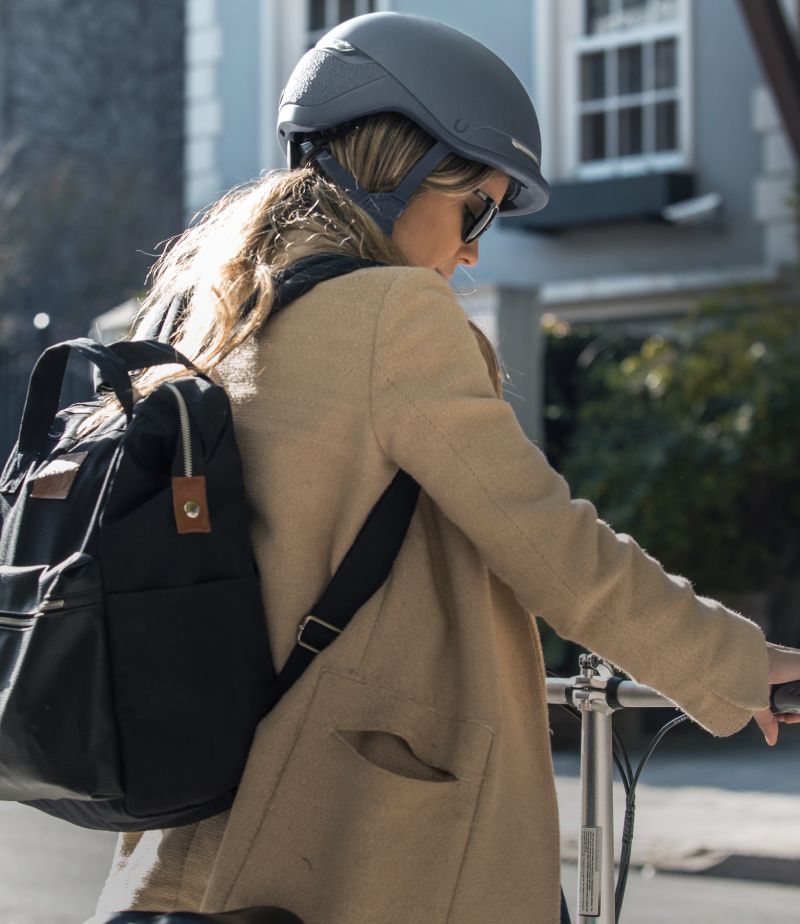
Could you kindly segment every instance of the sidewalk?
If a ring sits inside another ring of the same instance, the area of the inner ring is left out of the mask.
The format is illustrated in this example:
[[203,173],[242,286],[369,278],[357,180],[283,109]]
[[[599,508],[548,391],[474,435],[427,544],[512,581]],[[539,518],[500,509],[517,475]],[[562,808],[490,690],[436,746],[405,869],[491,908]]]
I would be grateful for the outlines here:
[[[667,871],[692,873],[800,885],[800,735],[783,728],[779,746],[770,750],[756,732],[748,731],[726,741],[697,735],[671,743],[667,735],[651,756],[637,786],[632,866]],[[576,863],[580,809],[579,756],[575,753],[554,753],[560,811],[563,860]],[[621,782],[614,781],[614,838],[618,855],[624,810],[624,793]],[[634,770],[640,756],[638,750],[630,754]]]

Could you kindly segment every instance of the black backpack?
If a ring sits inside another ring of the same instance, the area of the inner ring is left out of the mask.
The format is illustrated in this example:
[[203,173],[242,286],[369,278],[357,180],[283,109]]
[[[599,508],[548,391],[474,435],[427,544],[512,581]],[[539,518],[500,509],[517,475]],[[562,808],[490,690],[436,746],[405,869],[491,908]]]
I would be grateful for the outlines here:
[[[257,724],[322,649],[332,642],[388,575],[416,505],[418,485],[401,471],[382,495],[324,594],[308,614],[298,614],[298,645],[278,676],[273,668],[250,537],[242,473],[227,394],[166,343],[153,340],[119,342],[107,347],[84,338],[55,345],[41,355],[32,374],[17,442],[0,479],[0,799],[20,801],[85,827],[123,831],[179,826],[213,815],[231,805]],[[75,350],[99,368],[105,388],[113,390],[123,410],[82,436],[81,425],[101,398],[56,412],[67,358]],[[276,311],[322,280],[374,263],[325,255],[298,262],[280,281]],[[167,381],[142,400],[134,401],[130,372],[175,361],[187,365],[187,375]]]

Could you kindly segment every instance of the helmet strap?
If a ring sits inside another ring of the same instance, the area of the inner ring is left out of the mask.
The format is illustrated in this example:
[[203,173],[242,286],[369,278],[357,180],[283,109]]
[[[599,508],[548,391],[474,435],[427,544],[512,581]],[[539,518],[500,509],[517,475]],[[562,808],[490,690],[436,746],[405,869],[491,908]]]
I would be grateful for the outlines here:
[[341,165],[325,147],[318,147],[312,142],[305,142],[301,147],[304,153],[317,163],[320,169],[358,205],[368,213],[387,236],[391,236],[394,224],[406,208],[412,195],[435,168],[451,151],[446,145],[437,141],[414,165],[392,192],[370,192],[364,189],[350,173]]

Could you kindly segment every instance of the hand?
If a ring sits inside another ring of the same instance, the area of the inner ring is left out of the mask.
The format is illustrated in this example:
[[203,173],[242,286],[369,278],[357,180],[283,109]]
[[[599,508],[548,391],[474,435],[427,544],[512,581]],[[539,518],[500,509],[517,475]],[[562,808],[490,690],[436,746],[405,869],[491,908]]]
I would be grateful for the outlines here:
[[[768,675],[768,681],[771,689],[773,685],[800,679],[800,650],[767,643],[769,664]],[[800,723],[800,715],[790,714],[781,714],[775,715],[768,709],[754,713],[754,718],[762,732],[768,745],[773,746],[777,743],[778,738],[779,724],[793,724]]]

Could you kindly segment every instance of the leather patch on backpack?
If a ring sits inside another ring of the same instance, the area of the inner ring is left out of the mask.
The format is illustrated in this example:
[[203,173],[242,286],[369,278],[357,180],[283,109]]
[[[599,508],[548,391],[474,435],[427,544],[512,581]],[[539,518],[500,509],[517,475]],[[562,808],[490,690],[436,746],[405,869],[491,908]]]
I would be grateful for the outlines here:
[[206,480],[204,476],[176,476],[172,478],[173,507],[178,534],[199,533],[208,533],[212,531],[206,494]]
[[32,498],[47,499],[66,499],[81,465],[87,456],[87,452],[65,454],[51,461],[35,475],[30,479],[33,483],[30,495]]

